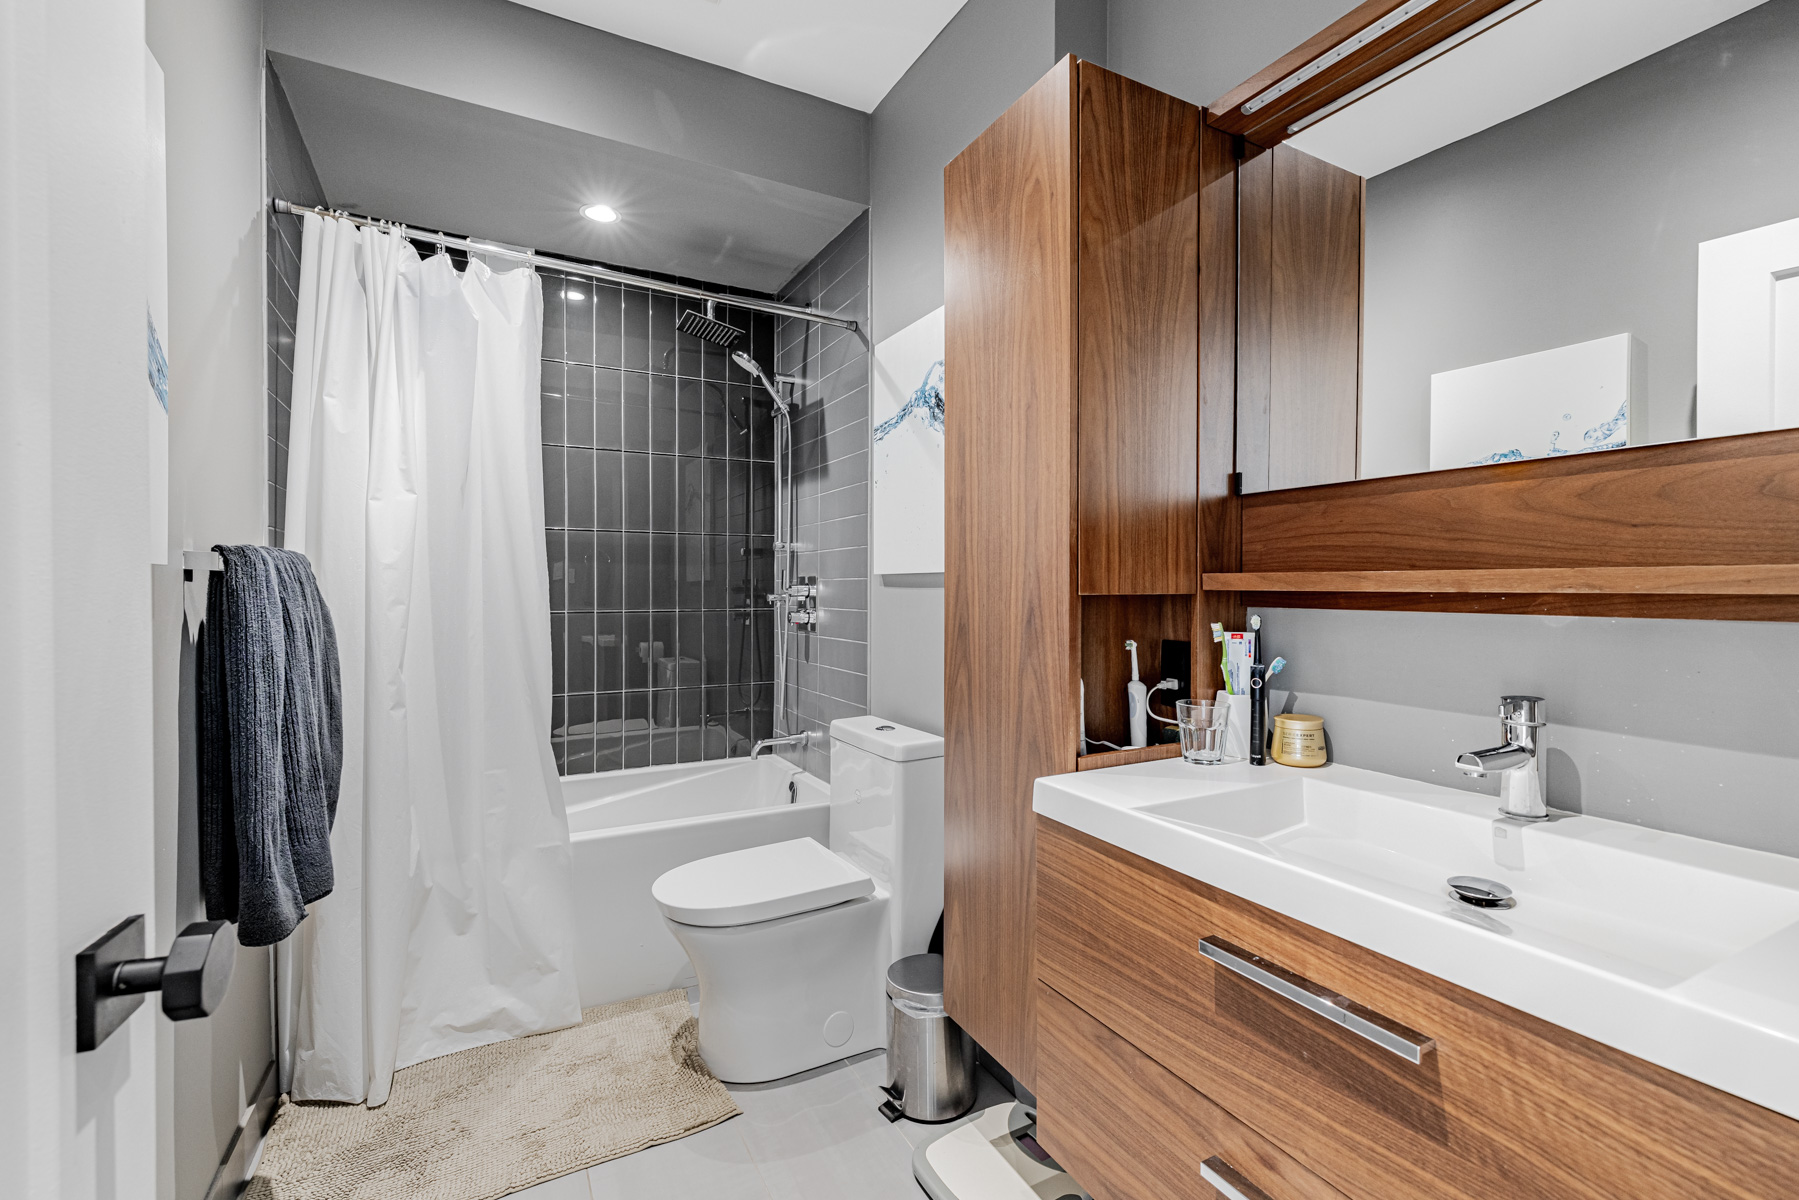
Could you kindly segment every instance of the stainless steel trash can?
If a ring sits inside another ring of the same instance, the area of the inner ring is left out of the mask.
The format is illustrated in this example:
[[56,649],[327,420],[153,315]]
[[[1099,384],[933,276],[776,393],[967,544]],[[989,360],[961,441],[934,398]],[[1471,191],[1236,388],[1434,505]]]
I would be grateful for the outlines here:
[[975,1091],[973,1040],[948,1017],[943,1004],[943,960],[938,954],[917,954],[892,963],[887,974],[887,993],[890,1000],[887,1099],[879,1109],[891,1121],[903,1117],[922,1122],[945,1122],[961,1116],[974,1105]]

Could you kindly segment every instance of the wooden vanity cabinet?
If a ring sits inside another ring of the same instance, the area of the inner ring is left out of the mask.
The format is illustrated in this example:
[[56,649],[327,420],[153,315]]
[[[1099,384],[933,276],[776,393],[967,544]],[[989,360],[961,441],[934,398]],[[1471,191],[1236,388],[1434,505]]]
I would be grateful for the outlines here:
[[[1138,1166],[1101,1154],[1083,1129],[1109,1111],[1139,1113],[1183,1092],[1131,1054],[1140,1056],[1353,1200],[1744,1200],[1799,1196],[1799,1122],[1540,1020],[1040,817],[1037,844],[1037,961],[1040,981],[1086,1018],[1043,1005],[1040,1133],[1051,1154],[1066,1154],[1083,1186],[1105,1200],[1211,1194],[1149,1185]],[[1201,938],[1214,938],[1349,1000],[1421,1049],[1413,1062],[1202,956]],[[1202,1120],[1186,1134],[1164,1117],[1157,1160],[1183,1156],[1194,1175],[1220,1139]],[[1271,1197],[1282,1196],[1281,1159],[1268,1159],[1248,1181]]]
[[1143,1197],[1161,1200],[1213,1194],[1205,1173],[1217,1173],[1250,1200],[1259,1194],[1269,1200],[1343,1200],[1342,1193],[1054,990],[1040,983],[1037,1008],[1040,1042],[1038,1136],[1065,1169],[1103,1200]]
[[[1207,179],[1213,204],[1230,202],[1234,152],[1229,135],[1203,129],[1199,108],[1070,56],[1036,84],[945,169],[945,387],[955,410],[946,423],[945,722],[945,988],[951,1015],[1028,1088],[1034,1081],[1031,792],[1035,778],[1077,769],[1084,604],[1110,649],[1104,681],[1089,680],[1090,695],[1121,711],[1125,636],[1143,642],[1143,671],[1154,673],[1163,634],[1187,641],[1206,614],[1197,600],[1201,570],[1201,209]],[[1232,292],[1215,277],[1209,285],[1223,329],[1211,328],[1212,388],[1226,425],[1214,419],[1217,492],[1228,474]],[[1223,275],[1233,270],[1234,206],[1211,223]],[[1194,656],[1203,687],[1210,653]]]

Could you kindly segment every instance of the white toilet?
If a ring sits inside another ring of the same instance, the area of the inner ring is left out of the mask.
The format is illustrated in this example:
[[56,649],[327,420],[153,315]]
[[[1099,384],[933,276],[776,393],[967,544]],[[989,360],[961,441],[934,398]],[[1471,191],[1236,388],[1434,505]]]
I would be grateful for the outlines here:
[[694,966],[700,989],[700,1050],[712,1073],[725,1082],[749,1083],[777,1079],[881,1046],[886,1043],[885,970],[898,957],[925,952],[943,906],[943,739],[875,717],[855,717],[832,722],[829,848],[809,838],[744,849],[690,862],[662,874],[652,886],[652,896]]

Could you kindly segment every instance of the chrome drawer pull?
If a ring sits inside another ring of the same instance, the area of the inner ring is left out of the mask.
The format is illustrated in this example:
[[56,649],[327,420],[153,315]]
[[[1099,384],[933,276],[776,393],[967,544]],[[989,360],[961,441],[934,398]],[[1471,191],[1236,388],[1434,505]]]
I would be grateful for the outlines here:
[[1199,940],[1198,949],[1203,956],[1247,979],[1334,1022],[1416,1065],[1435,1048],[1434,1040],[1220,938],[1208,936]]
[[1201,1178],[1229,1200],[1270,1200],[1266,1193],[1251,1184],[1220,1157],[1213,1156],[1201,1163]]

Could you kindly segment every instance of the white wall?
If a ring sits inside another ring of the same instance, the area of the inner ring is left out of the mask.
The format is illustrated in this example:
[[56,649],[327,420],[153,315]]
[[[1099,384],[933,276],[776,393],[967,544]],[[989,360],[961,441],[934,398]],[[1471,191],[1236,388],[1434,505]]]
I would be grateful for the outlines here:
[[[0,359],[0,682],[0,954],[8,975],[0,994],[0,1170],[6,1195],[36,1200],[149,1197],[155,1189],[155,1004],[147,1004],[96,1052],[75,1055],[72,958],[80,948],[127,915],[154,914],[150,598],[145,548],[145,424],[144,45],[142,0],[13,0],[0,11]],[[151,920],[153,945],[168,935]]]
[[[263,268],[262,67],[261,0],[149,0],[147,37],[165,76],[169,220],[170,502],[171,566],[154,569],[154,628],[156,804],[156,900],[159,923],[171,932],[205,916],[198,886],[192,654],[183,626],[179,551],[222,543],[261,543],[266,527]],[[158,1196],[165,1200],[201,1200],[236,1131],[238,1120],[272,1058],[268,950],[239,950],[227,1003],[209,1019],[173,1024],[157,1016],[159,1084]]]

